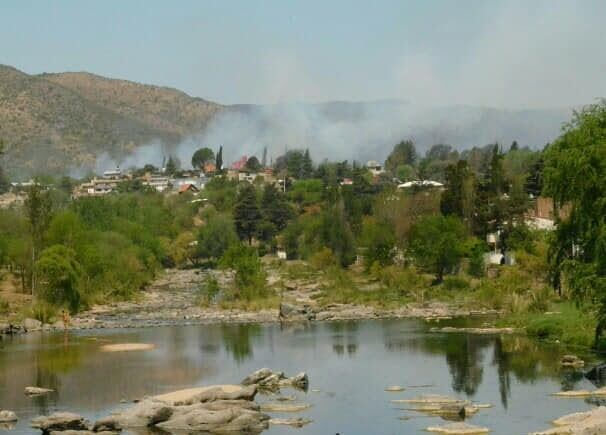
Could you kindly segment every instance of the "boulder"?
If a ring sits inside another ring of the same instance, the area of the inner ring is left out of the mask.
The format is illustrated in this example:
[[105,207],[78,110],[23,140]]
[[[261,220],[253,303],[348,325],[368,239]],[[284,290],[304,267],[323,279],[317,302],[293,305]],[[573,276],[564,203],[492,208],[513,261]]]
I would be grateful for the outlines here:
[[307,419],[299,417],[299,418],[282,419],[280,418],[273,418],[269,420],[269,423],[275,425],[286,425],[294,427],[300,428],[312,422],[312,420]]
[[52,324],[51,327],[55,329],[65,329],[65,324],[62,320],[58,320]]
[[567,415],[557,419],[552,423],[557,427],[544,431],[531,433],[530,435],[566,435],[570,434],[579,435],[594,435],[606,433],[606,407],[601,406],[586,412],[579,412]]
[[68,430],[66,431],[52,431],[51,430],[50,435],[115,435],[119,432],[111,431],[100,431],[98,432],[86,430]]
[[268,427],[269,416],[260,412],[240,407],[230,407],[220,410],[210,410],[204,404],[191,406],[177,407],[171,418],[156,425],[160,428],[168,431],[205,432],[222,432],[255,433],[260,432]]
[[243,385],[257,385],[259,388],[269,390],[276,390],[282,387],[286,387],[288,386],[303,390],[307,390],[309,385],[309,380],[307,375],[304,371],[292,377],[286,377],[283,372],[274,372],[270,369],[266,368],[262,368],[247,376],[242,382]]
[[125,428],[148,427],[160,423],[169,419],[173,412],[173,408],[164,402],[158,401],[151,399],[147,399],[140,402],[133,407],[122,412],[114,414],[104,420],[104,425],[112,425]]
[[458,422],[460,423],[453,423],[441,426],[433,426],[426,429],[429,432],[451,435],[476,435],[489,433],[490,429],[483,427],[471,425],[464,423]]
[[30,396],[34,396],[47,394],[55,391],[53,389],[41,388],[42,387],[27,386],[24,391],[26,395]]
[[94,423],[93,428],[93,432],[120,432],[122,429],[121,425],[113,417],[109,416],[110,417],[105,417],[98,420]]
[[584,367],[585,363],[584,361],[575,355],[564,355],[561,359],[560,363],[562,367],[580,368]]
[[90,423],[81,416],[73,413],[65,412],[57,412],[48,416],[41,416],[33,419],[31,423],[31,427],[39,429],[45,434],[48,434],[54,431],[65,431],[69,430],[86,431],[90,430]]
[[8,410],[1,410],[0,413],[0,423],[8,423],[17,421],[18,419],[17,415],[12,411]]
[[385,391],[388,392],[400,392],[405,390],[405,388],[401,386],[393,385],[395,386],[389,386],[385,388]]
[[302,306],[298,306],[293,304],[282,302],[279,308],[279,316],[280,320],[287,321],[304,321],[313,320],[315,317],[315,313],[310,307],[306,305]]
[[282,403],[265,403],[260,406],[261,411],[268,412],[299,412],[307,409],[311,407],[311,405],[306,403],[299,404],[291,403],[286,403],[280,402]]
[[181,390],[152,397],[155,401],[159,401],[173,406],[186,405],[190,405],[195,403],[206,402],[221,400],[253,400],[257,392],[257,385],[240,386],[242,385],[218,385],[212,386],[193,388]]
[[43,323],[38,320],[30,318],[25,318],[22,323],[23,327],[27,330],[37,330],[41,329]]

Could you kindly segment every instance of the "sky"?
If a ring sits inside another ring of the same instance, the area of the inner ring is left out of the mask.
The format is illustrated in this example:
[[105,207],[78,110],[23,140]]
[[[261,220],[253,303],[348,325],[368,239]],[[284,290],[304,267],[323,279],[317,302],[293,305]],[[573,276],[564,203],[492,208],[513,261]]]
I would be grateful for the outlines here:
[[0,3],[0,63],[11,65],[28,73],[86,71],[111,77],[178,88],[189,94],[225,104],[245,103],[312,102],[336,100],[359,101],[386,99],[401,99],[419,104],[442,105],[458,104],[510,108],[551,108],[587,104],[606,94],[606,2],[599,0],[566,1],[562,0],[506,1],[496,0],[378,0],[374,1],[342,0],[319,1],[259,0],[228,1],[194,0],[109,0],[97,1],[7,0]]

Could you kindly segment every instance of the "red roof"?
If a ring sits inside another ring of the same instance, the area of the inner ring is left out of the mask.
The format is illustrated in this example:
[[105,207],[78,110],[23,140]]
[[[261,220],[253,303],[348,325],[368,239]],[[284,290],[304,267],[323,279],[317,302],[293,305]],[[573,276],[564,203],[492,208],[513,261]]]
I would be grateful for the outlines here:
[[190,190],[194,191],[198,191],[199,189],[194,185],[190,183],[186,183],[188,184],[182,184],[179,188],[178,192],[181,193],[183,193]]

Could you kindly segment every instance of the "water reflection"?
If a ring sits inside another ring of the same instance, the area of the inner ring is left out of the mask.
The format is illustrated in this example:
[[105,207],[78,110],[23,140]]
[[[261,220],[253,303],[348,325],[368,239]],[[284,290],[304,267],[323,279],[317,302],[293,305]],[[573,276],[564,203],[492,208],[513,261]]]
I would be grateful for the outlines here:
[[221,329],[223,342],[226,351],[233,356],[234,362],[241,363],[248,359],[252,358],[253,354],[253,340],[260,337],[260,325],[254,324],[236,324],[232,325],[221,325]]
[[[291,374],[303,370],[310,374],[312,388],[328,393],[311,393],[304,399],[313,405],[305,416],[315,420],[308,433],[373,433],[373,422],[381,421],[381,433],[420,433],[428,424],[423,419],[399,420],[383,391],[386,385],[432,385],[416,392],[411,387],[402,396],[428,393],[460,395],[496,405],[493,411],[474,417],[474,421],[495,428],[495,434],[527,433],[584,402],[559,400],[542,410],[534,410],[531,418],[527,414],[528,405],[547,398],[558,388],[589,388],[581,372],[562,371],[558,364],[563,349],[516,336],[428,333],[426,324],[417,321],[395,320],[391,321],[338,322],[271,325],[208,325],[143,329],[139,330],[85,332],[78,334],[32,334],[5,340],[0,345],[0,402],[23,416],[13,434],[31,433],[27,425],[32,416],[61,409],[79,412],[90,418],[105,415],[123,399],[131,399],[191,386],[233,382],[261,367],[271,367]],[[103,343],[155,343],[154,351],[106,353],[99,350]],[[23,389],[29,385],[53,388],[57,393],[31,398],[24,396]],[[352,414],[351,409],[365,409],[364,418]],[[289,433],[283,429],[270,429],[269,434]],[[533,386],[527,389],[520,395],[520,385]],[[528,418],[535,419],[537,424],[528,427]],[[485,414],[491,421],[481,421]],[[343,382],[353,378],[358,382]]]
[[354,357],[358,349],[358,322],[347,321],[345,322],[330,322],[328,327],[333,332],[332,337],[332,348],[334,353],[340,357],[344,356],[346,353],[348,357]]

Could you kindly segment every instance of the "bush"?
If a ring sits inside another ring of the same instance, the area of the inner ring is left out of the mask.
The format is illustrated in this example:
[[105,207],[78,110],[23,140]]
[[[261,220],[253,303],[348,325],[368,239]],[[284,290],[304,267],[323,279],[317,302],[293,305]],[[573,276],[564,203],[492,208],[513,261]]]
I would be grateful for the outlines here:
[[224,255],[220,262],[222,266],[234,269],[235,273],[235,291],[233,295],[236,299],[241,299],[250,300],[267,295],[266,276],[256,250],[253,248],[241,245],[233,245]]
[[448,291],[458,291],[465,290],[469,289],[469,282],[465,278],[457,276],[449,276],[444,279],[443,284],[444,289]]
[[31,305],[25,312],[26,317],[32,318],[37,320],[43,323],[52,323],[56,318],[58,310],[55,306],[44,301],[38,300]]
[[319,251],[315,253],[311,256],[309,261],[313,268],[320,270],[324,270],[328,267],[336,265],[337,261],[331,249],[324,247]]
[[484,258],[485,248],[484,244],[480,243],[475,243],[472,247],[470,251],[468,272],[471,276],[479,278],[485,275],[485,265]]
[[72,250],[62,245],[53,245],[42,252],[36,264],[36,269],[40,284],[40,296],[47,302],[59,305],[67,304],[72,312],[77,311],[81,302],[80,287],[80,281],[82,273],[81,266],[76,260],[75,252]]
[[220,259],[229,248],[231,246],[238,243],[238,237],[236,233],[234,224],[229,216],[217,214],[208,218],[208,222],[201,228],[198,237],[198,256],[201,258],[216,261]]
[[216,302],[217,297],[220,292],[220,288],[219,284],[217,280],[214,276],[209,276],[206,282],[201,285],[198,292],[199,303],[206,306]]
[[10,306],[9,302],[3,299],[0,299],[0,314],[6,314],[10,312]]

